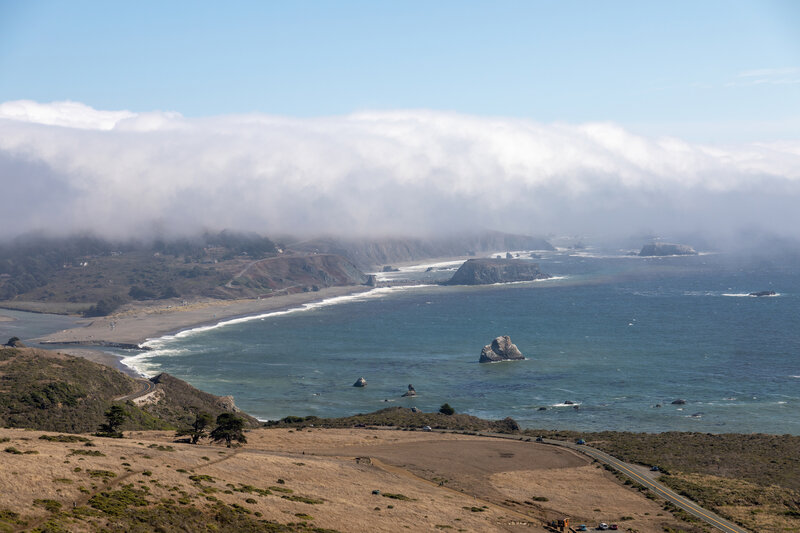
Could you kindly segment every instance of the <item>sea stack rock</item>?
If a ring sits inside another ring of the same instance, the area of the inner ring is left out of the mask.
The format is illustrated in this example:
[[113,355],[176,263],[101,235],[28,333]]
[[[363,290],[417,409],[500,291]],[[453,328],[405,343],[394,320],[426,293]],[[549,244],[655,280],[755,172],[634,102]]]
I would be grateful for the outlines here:
[[641,256],[659,256],[682,255],[697,255],[697,252],[690,246],[680,244],[660,243],[653,243],[644,245],[638,255]]
[[490,345],[487,345],[482,349],[479,362],[482,363],[503,361],[512,360],[524,360],[525,358],[518,349],[511,341],[510,336],[501,336],[494,339]]
[[443,283],[447,285],[476,285],[511,282],[528,281],[551,278],[551,276],[541,271],[538,264],[530,261],[517,259],[501,259],[484,258],[480,259],[470,259],[464,262],[449,281]]
[[365,378],[361,377],[353,384],[353,387],[365,387],[367,384]]
[[417,394],[412,384],[408,384],[408,390],[400,397],[412,397],[417,395]]

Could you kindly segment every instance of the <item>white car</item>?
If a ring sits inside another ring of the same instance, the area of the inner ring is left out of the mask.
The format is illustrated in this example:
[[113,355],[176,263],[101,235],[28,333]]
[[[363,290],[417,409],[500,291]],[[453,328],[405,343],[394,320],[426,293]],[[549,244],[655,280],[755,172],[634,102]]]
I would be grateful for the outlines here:
[[600,523],[598,527],[599,530],[608,530],[609,528],[608,524],[604,523]]
[[427,425],[422,428],[423,431],[428,432],[432,431],[432,430],[431,426],[427,426]]

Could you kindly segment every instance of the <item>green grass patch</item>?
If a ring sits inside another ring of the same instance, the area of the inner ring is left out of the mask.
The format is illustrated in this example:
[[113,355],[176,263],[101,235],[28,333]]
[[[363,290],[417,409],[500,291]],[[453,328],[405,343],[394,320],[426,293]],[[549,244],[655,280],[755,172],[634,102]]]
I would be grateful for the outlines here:
[[74,449],[70,449],[71,453],[67,456],[77,455],[84,456],[104,457],[107,455],[97,450]]
[[325,502],[322,500],[311,498],[305,496],[297,495],[291,494],[293,495],[286,495],[280,496],[284,499],[291,501],[299,502],[309,504],[321,504]]
[[117,474],[113,472],[105,470],[86,470],[90,477],[95,478],[108,479],[112,478],[117,477]]
[[404,501],[414,501],[414,499],[398,493],[382,493],[381,495],[386,498],[387,498]]
[[88,438],[76,435],[41,435],[38,439],[53,442],[72,443],[81,442],[92,442]]
[[121,515],[130,507],[142,507],[148,505],[148,500],[146,499],[147,491],[142,489],[134,489],[132,485],[127,485],[116,491],[107,491],[101,492],[93,496],[89,501],[90,506],[108,515]]
[[49,512],[56,512],[60,511],[62,507],[61,503],[55,500],[49,499],[35,499],[32,504],[37,507],[43,508]]
[[154,449],[158,451],[174,452],[175,448],[171,446],[167,445],[151,444],[147,447],[150,449]]

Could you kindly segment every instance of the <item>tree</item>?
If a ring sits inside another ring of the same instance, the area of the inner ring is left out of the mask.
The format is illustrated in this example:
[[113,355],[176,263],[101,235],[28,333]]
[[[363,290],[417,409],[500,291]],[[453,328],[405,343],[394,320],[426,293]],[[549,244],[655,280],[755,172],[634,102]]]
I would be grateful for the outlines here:
[[246,438],[243,432],[244,424],[244,419],[231,413],[221,413],[216,420],[217,427],[211,431],[210,436],[213,442],[226,442],[227,447],[231,447],[233,440],[243,444],[246,443]]
[[201,438],[205,438],[207,435],[207,428],[213,423],[213,417],[206,412],[196,413],[196,417],[191,427],[180,430],[176,433],[176,437],[185,436],[190,436],[192,445],[197,443]]
[[456,412],[455,411],[448,403],[444,403],[439,409],[439,413],[449,416],[454,414]]
[[105,413],[106,423],[100,424],[97,435],[111,437],[122,438],[123,434],[119,430],[125,420],[129,415],[121,405],[112,405]]

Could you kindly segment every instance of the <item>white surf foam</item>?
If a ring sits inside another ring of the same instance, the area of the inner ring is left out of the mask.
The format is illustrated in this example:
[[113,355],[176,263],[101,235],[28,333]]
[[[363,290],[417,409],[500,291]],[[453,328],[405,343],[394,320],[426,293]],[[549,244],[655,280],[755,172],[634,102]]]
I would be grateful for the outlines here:
[[137,372],[144,375],[149,375],[157,370],[158,366],[149,361],[153,358],[159,356],[176,356],[187,352],[188,350],[168,348],[170,341],[187,337],[237,324],[258,320],[313,310],[351,302],[367,300],[384,297],[390,294],[404,292],[432,286],[434,285],[411,285],[407,286],[387,287],[376,288],[365,292],[328,298],[315,302],[307,303],[298,307],[223,320],[213,324],[186,329],[175,334],[148,339],[140,345],[149,349],[148,351],[125,357],[120,362]]

